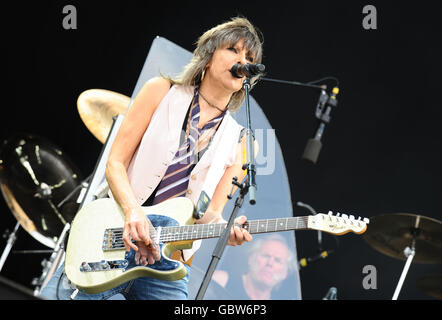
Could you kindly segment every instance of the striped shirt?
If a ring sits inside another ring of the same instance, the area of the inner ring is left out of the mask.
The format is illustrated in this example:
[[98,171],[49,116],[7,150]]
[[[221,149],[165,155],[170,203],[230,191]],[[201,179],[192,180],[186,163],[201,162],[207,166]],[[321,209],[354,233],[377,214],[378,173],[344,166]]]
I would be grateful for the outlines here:
[[154,192],[143,205],[154,205],[162,202],[168,199],[181,196],[185,196],[188,186],[190,174],[195,166],[208,148],[226,112],[223,113],[207,122],[202,128],[198,127],[200,116],[199,93],[198,86],[195,90],[194,97],[183,125],[183,130],[180,145],[172,161],[169,165],[164,176]]

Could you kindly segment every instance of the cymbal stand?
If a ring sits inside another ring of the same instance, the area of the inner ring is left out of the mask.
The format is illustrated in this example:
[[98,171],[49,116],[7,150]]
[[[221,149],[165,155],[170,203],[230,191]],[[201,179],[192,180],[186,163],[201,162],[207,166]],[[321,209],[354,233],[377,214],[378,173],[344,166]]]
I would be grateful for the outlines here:
[[415,255],[415,239],[417,234],[419,230],[418,228],[420,220],[420,216],[417,216],[415,226],[411,231],[412,236],[412,240],[411,247],[406,247],[403,252],[407,259],[403,270],[397,286],[393,295],[392,300],[397,300],[399,294],[406,276],[413,259]]
[[[70,228],[70,224],[66,223],[60,235],[49,259],[49,260],[44,259],[42,262],[43,270],[40,278],[34,278],[32,281],[32,285],[36,286],[34,290],[34,295],[39,296],[42,290],[49,281],[53,274],[61,264],[64,260],[65,253],[64,248],[65,239],[67,235]],[[93,175],[90,175],[80,184],[65,197],[57,206],[59,208],[68,200],[72,197],[79,188],[81,188],[80,194],[77,198],[77,203],[81,203],[84,196],[85,191],[89,185],[89,181]]]
[[65,237],[70,228],[70,224],[66,223],[62,232],[59,238],[49,259],[49,261],[43,260],[42,265],[44,268],[41,276],[38,280],[36,279],[33,280],[32,284],[36,286],[34,290],[34,295],[39,296],[41,291],[48,282],[53,274],[57,269],[61,263],[64,259],[65,252],[64,251],[64,243]]
[[[17,238],[16,236],[16,232],[17,232],[20,225],[20,224],[21,223],[17,222],[15,227],[14,230],[10,233],[9,234],[6,247],[5,248],[0,259],[0,271],[1,271],[8,255],[11,249]],[[6,230],[5,234],[6,236],[8,232]]]
[[411,248],[407,246],[404,250],[404,254],[407,258],[406,263],[405,265],[402,273],[395,291],[392,300],[397,300],[400,291],[404,281],[409,268],[413,258],[414,258],[415,254],[415,249],[413,245]]
[[[104,178],[105,167],[108,155],[114,139],[124,117],[123,115],[119,114],[113,118],[113,123],[110,132],[102,149],[102,151],[92,174],[81,184],[82,189],[77,199],[77,203],[80,203],[79,210],[85,205],[97,198],[97,190],[103,182]],[[65,253],[64,248],[64,240],[70,228],[70,224],[66,223],[64,228],[58,240],[50,259],[48,263],[43,262],[44,266],[44,270],[42,275],[38,282],[41,283],[41,287],[37,287],[33,293],[38,296],[55,271],[61,264],[64,260]],[[74,194],[75,189],[66,197],[69,198]],[[64,199],[58,206],[62,205],[66,199]]]

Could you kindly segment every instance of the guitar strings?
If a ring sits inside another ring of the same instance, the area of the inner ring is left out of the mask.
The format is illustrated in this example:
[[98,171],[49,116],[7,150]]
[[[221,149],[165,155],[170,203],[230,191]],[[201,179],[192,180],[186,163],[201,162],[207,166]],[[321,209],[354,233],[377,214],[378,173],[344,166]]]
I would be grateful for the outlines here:
[[[227,223],[220,223],[216,224],[206,224],[163,227],[159,236],[159,242],[173,242],[187,240],[194,240],[208,238],[212,238],[220,236],[221,230],[225,229]],[[237,224],[234,225],[247,229],[251,233],[261,233],[293,230],[308,229],[308,222],[309,216],[303,216],[299,217],[292,217],[272,219],[255,220],[247,221],[245,225],[241,226]],[[122,236],[123,228],[113,228],[112,231],[112,237],[111,239],[112,249],[124,248],[124,244]],[[333,221],[331,216],[330,217],[330,221],[337,222],[350,222],[351,225],[355,226],[354,221],[360,227],[359,220],[353,221],[339,217],[334,217]],[[153,226],[149,226],[149,232],[153,241],[157,242],[158,231]]]
[[[182,240],[190,235],[194,235],[197,231],[197,236],[206,233],[208,237],[208,235],[213,232],[213,230],[219,231],[220,227],[224,229],[227,224],[225,223],[221,223],[219,224],[209,224],[215,227],[210,230],[204,230],[209,225],[192,225],[180,226],[166,227],[162,228],[162,232],[168,231],[164,234],[161,234],[160,239],[166,241],[171,239]],[[277,229],[278,225],[274,224],[278,221],[282,221],[280,217],[279,219],[255,220],[248,223],[249,224],[244,227],[253,233],[255,231],[251,229],[257,228],[257,232],[259,232],[259,224],[265,229],[260,232],[266,232],[281,231],[287,228],[292,228],[296,225],[293,223],[285,223],[287,224],[280,223],[279,225],[284,225],[283,229],[279,230]],[[299,219],[303,218],[304,222],[308,219],[305,217],[295,217],[297,219],[296,223],[298,228],[303,226],[299,226]],[[115,230],[114,233],[121,236],[122,229],[118,230]],[[203,230],[178,230],[181,229],[194,229],[195,227]],[[150,230],[156,233],[156,229],[150,227]],[[292,218],[281,218],[283,219],[294,219]],[[152,238],[156,238],[155,234]],[[266,222],[263,224],[264,220]],[[269,226],[271,227],[269,231]]]
[[[169,242],[204,238],[217,237],[218,235],[213,232],[220,232],[220,229],[225,229],[226,223],[218,223],[220,224],[198,225],[175,226],[162,228],[160,238],[160,242]],[[289,217],[287,218],[269,219],[248,221],[246,227],[251,233],[260,233],[290,230],[294,228],[299,229],[306,228],[308,217]],[[113,229],[112,240],[113,249],[114,247],[123,245],[122,232],[123,228]],[[157,239],[157,230],[153,227],[148,226],[151,234],[151,239],[156,242]],[[212,230],[205,230],[203,229],[210,225]],[[278,226],[284,226],[279,231],[277,222],[280,222]],[[285,224],[280,221],[285,220]],[[273,230],[269,230],[269,226],[270,226]],[[262,230],[259,228],[261,223]],[[203,230],[194,230],[198,228]],[[256,228],[256,231],[252,230]]]

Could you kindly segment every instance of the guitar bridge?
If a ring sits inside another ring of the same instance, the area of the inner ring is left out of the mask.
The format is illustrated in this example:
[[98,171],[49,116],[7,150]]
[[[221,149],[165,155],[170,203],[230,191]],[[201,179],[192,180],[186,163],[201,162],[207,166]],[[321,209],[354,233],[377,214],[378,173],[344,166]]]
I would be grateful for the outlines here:
[[106,252],[107,251],[121,250],[124,249],[124,245],[122,237],[122,229],[120,228],[110,228],[105,230],[102,245],[102,250]]
[[125,258],[124,260],[115,260],[109,261],[103,260],[99,262],[82,262],[80,267],[80,271],[83,272],[91,272],[104,271],[108,271],[118,269],[123,269],[127,267],[128,266],[128,262]]
[[[125,248],[122,236],[123,230],[122,228],[109,228],[104,231],[102,245],[102,249],[105,253],[107,251],[124,250]],[[160,243],[161,225],[156,230],[155,235],[151,233],[151,238],[158,246]],[[134,240],[130,240],[135,244],[136,243]]]

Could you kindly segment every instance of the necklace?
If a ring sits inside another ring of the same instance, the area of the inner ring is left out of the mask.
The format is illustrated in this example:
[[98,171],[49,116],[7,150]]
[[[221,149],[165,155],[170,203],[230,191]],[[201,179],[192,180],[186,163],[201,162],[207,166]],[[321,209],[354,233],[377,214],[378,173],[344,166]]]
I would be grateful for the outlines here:
[[[199,94],[209,105],[210,106],[214,108],[215,108],[221,112],[225,112],[225,110],[223,110],[220,108],[216,106],[211,103],[202,95],[201,91],[199,91]],[[227,104],[226,108],[228,108],[228,105],[230,104]]]

